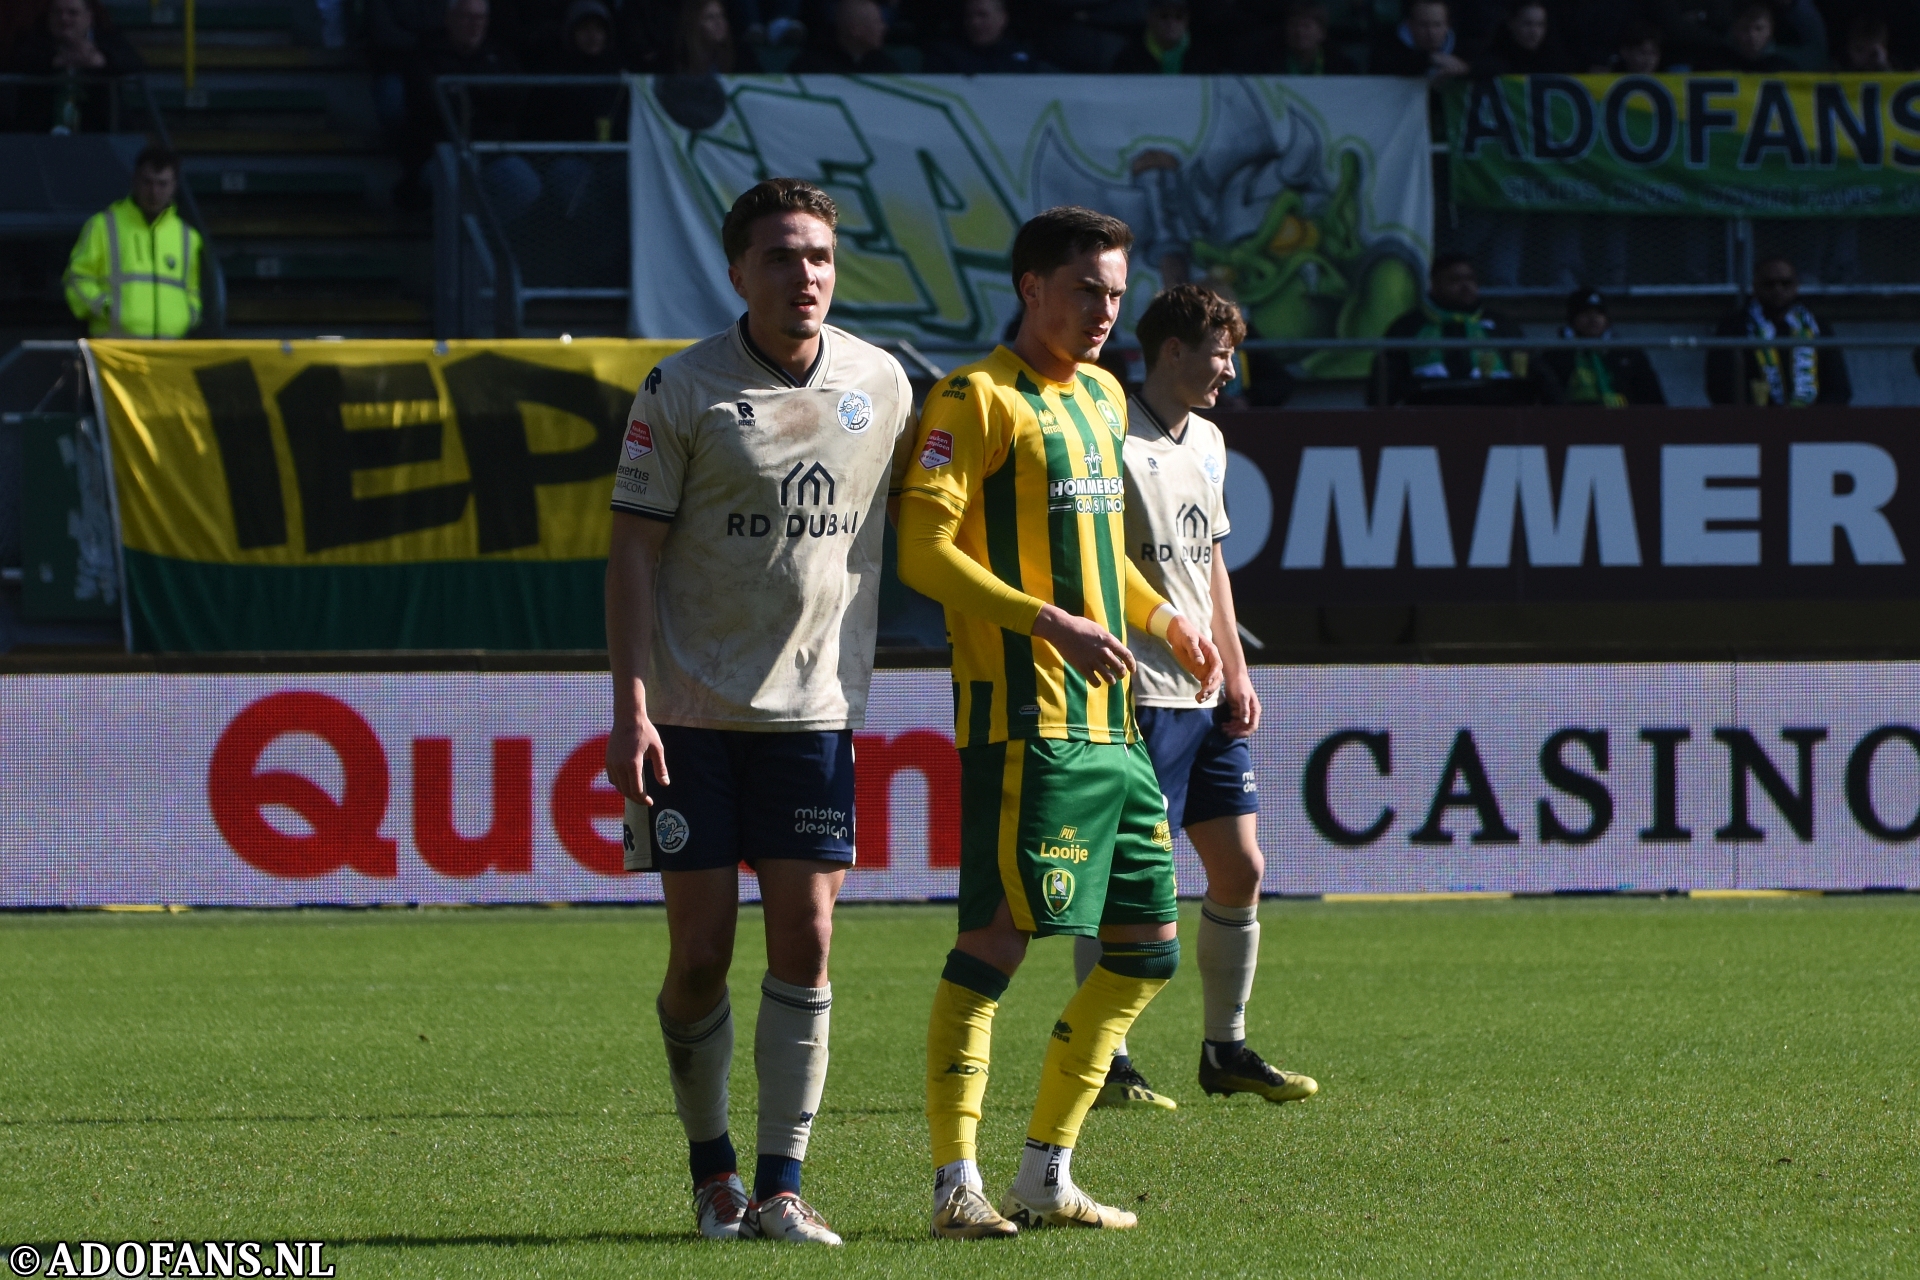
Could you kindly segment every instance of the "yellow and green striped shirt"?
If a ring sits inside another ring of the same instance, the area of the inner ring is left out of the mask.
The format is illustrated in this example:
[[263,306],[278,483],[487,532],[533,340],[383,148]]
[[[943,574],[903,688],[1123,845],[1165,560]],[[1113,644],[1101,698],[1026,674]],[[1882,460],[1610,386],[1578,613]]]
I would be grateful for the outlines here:
[[[1122,444],[1126,434],[1126,401],[1122,390],[1105,370],[1083,363],[1070,383],[1046,380],[1003,346],[985,359],[955,372],[929,392],[903,493],[930,499],[960,518],[954,547],[1018,591],[1101,624],[1124,641],[1127,611]],[[946,622],[953,647],[956,741],[962,747],[1030,737],[1121,743],[1135,738],[1129,684],[1090,686],[1048,644],[949,608]]]

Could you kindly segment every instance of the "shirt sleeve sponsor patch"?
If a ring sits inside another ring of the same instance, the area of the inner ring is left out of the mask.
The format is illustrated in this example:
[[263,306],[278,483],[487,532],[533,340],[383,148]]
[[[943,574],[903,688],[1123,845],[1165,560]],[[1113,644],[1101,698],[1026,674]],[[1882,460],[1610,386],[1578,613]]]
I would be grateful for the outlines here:
[[935,429],[929,432],[920,456],[920,465],[929,471],[945,465],[952,461],[954,443],[952,435],[947,431]]
[[631,420],[624,444],[626,457],[630,460],[637,459],[654,451],[651,429],[647,423],[637,418]]

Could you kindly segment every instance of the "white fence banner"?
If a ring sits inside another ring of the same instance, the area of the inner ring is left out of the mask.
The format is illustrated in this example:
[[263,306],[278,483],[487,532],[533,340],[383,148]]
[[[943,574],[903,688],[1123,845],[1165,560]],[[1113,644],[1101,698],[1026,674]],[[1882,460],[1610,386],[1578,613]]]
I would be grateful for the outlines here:
[[[1257,337],[1375,337],[1418,301],[1430,248],[1432,199],[1425,83],[1365,78],[1157,77],[757,76],[713,80],[673,77],[637,81],[632,98],[630,167],[634,332],[680,338],[716,332],[737,317],[742,305],[729,286],[718,230],[736,197],[765,176],[805,177],[831,192],[841,212],[834,322],[866,335],[928,341],[996,343],[1017,308],[1007,270],[1014,233],[1033,213],[1058,204],[1086,205],[1126,220],[1137,236],[1124,328],[1164,282],[1208,279],[1240,300]],[[1353,361],[1354,353],[1320,353],[1322,361]]]
[[[1269,893],[1920,888],[1920,663],[1256,668],[1267,719],[1253,743]],[[6,677],[0,704],[0,765],[9,799],[0,810],[0,908],[155,903],[250,905],[658,900],[658,876],[620,872],[619,803],[601,768],[611,698],[604,673]],[[867,726],[857,738],[857,866],[845,883],[847,900],[912,900],[953,896],[959,859],[958,778],[946,671],[878,672]],[[1203,889],[1198,862],[1183,839],[1176,850],[1183,894]]]

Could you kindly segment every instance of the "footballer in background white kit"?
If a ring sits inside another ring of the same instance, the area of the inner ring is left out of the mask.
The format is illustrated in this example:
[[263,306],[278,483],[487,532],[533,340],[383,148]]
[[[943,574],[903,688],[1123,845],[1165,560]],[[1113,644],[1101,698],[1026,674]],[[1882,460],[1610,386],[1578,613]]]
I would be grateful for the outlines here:
[[[792,179],[768,179],[739,197],[722,228],[732,285],[748,303],[740,322],[660,363],[637,393],[616,471],[606,613],[616,710],[608,747],[608,777],[626,798],[626,870],[660,872],[671,943],[658,1009],[677,1111],[687,1135],[697,1228],[708,1238],[761,1238],[838,1245],[841,1239],[800,1195],[801,1166],[825,1084],[832,993],[827,968],[833,903],[855,854],[852,731],[862,726],[873,662],[889,479],[910,443],[911,386],[897,362],[885,352],[825,323],[833,288],[836,206],[818,187]],[[742,860],[758,873],[769,954],[756,1028],[759,1117],[753,1192],[749,1200],[728,1131],[728,1082],[734,1034],[728,989]]]
[[[1257,728],[1262,710],[1249,676],[1220,545],[1230,530],[1223,496],[1228,452],[1220,429],[1191,409],[1212,406],[1233,375],[1233,356],[1247,329],[1234,304],[1201,285],[1178,285],[1153,299],[1136,326],[1149,374],[1128,405],[1128,433],[1124,445],[1126,551],[1149,583],[1217,644],[1225,666],[1225,682],[1218,696],[1199,704],[1200,684],[1176,662],[1166,643],[1141,634],[1130,636],[1137,664],[1134,682],[1137,721],[1167,803],[1169,821],[1187,832],[1208,874],[1196,949],[1203,989],[1204,1031],[1198,1082],[1209,1095],[1247,1092],[1277,1103],[1310,1097],[1319,1087],[1311,1078],[1271,1066],[1246,1045],[1245,1014],[1257,964],[1260,930],[1256,916],[1264,862],[1257,838],[1258,791],[1246,741]],[[1175,1108],[1173,1101],[1154,1091],[1132,1062],[1123,1039],[1095,1106]],[[1076,970],[1082,982],[1098,960],[1098,948],[1076,939]]]

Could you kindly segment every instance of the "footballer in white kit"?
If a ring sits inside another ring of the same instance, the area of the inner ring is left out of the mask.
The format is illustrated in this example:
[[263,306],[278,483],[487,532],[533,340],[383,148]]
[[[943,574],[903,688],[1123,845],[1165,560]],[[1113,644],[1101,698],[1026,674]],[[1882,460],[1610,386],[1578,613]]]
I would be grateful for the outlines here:
[[[608,777],[626,797],[626,869],[661,874],[671,946],[658,1009],[678,1114],[686,1131],[698,1227],[703,1235],[838,1244],[841,1239],[800,1195],[801,1166],[824,1087],[832,993],[826,970],[832,907],[855,853],[852,733],[862,725],[873,663],[886,502],[897,456],[910,442],[911,386],[889,354],[824,322],[833,291],[836,208],[824,191],[794,179],[769,179],[735,202],[723,230],[731,281],[748,305],[739,322],[664,361],[648,375],[634,402],[613,485],[614,532],[607,587],[607,624],[616,718],[608,749]],[[742,861],[756,871],[765,912],[768,957],[756,1028],[759,1117],[752,1195],[741,1178],[726,1119],[733,1030],[728,987]]]
[[[1147,582],[1216,643],[1225,665],[1225,682],[1216,697],[1200,701],[1201,685],[1179,665],[1163,640],[1134,635],[1136,719],[1167,803],[1170,824],[1185,830],[1208,875],[1196,948],[1203,990],[1204,1030],[1198,1080],[1206,1094],[1252,1093],[1275,1103],[1303,1099],[1319,1089],[1312,1078],[1272,1066],[1246,1045],[1245,1014],[1257,963],[1260,933],[1256,912],[1265,862],[1257,841],[1258,788],[1246,741],[1258,727],[1262,709],[1249,675],[1220,544],[1230,531],[1224,495],[1228,454],[1221,430],[1192,409],[1212,406],[1232,376],[1234,351],[1247,332],[1236,306],[1210,289],[1180,284],[1154,298],[1135,327],[1148,365],[1147,381],[1128,403],[1128,432],[1123,448],[1127,552]],[[1173,1101],[1155,1091],[1133,1063],[1123,1039],[1095,1106],[1175,1108]],[[1076,967],[1082,982],[1098,960],[1098,948],[1076,941]]]

